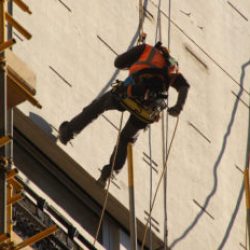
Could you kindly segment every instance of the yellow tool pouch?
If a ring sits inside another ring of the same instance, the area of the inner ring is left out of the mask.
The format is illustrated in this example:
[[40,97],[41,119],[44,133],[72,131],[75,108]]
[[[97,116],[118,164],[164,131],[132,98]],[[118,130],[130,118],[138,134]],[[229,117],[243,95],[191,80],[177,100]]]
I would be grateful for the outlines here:
[[160,112],[159,110],[155,110],[149,107],[150,108],[142,107],[142,106],[139,102],[134,99],[128,98],[124,98],[120,100],[121,105],[126,109],[140,120],[144,122],[149,124],[159,120]]

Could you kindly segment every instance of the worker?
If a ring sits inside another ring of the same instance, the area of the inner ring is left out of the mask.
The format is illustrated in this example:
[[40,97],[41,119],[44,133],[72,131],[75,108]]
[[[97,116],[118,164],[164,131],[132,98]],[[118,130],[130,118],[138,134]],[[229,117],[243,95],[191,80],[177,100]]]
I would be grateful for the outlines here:
[[[176,89],[178,93],[176,104],[172,107],[168,108],[169,115],[177,117],[182,110],[188,93],[189,85],[187,81],[182,74],[178,72],[178,63],[169,53],[167,49],[159,42],[154,46],[144,44],[136,46],[124,53],[118,56],[115,60],[114,64],[117,69],[128,69],[129,75],[125,81],[117,84],[109,91],[94,100],[77,115],[72,120],[63,122],[59,128],[59,140],[65,145],[77,134],[81,132],[84,128],[105,111],[110,110],[117,110],[121,111],[130,110],[123,104],[123,100],[134,100],[146,110],[153,105],[153,110],[164,110],[167,106],[165,101],[167,91],[170,86]],[[133,113],[131,108],[129,118],[120,134],[120,139],[116,150],[116,146],[111,155],[109,163],[102,168],[101,175],[98,181],[104,185],[111,176],[112,165],[115,173],[119,172],[125,163],[127,155],[127,147],[128,143],[134,143],[137,139],[139,131],[146,128],[149,123],[159,120],[159,115],[154,116],[153,120],[149,121],[139,117],[138,113]]]

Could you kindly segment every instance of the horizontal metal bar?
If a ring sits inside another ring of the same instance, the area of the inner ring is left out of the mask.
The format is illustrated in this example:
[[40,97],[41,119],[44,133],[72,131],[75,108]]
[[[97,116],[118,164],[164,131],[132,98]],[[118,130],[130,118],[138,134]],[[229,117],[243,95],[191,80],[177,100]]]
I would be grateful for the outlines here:
[[29,93],[31,92],[27,92],[29,91],[25,89],[14,77],[9,74],[8,77],[15,82],[16,86],[17,86],[22,90],[26,97],[28,101],[29,101],[35,106],[41,109],[42,107],[40,103]]
[[9,136],[4,136],[0,138],[0,147],[4,146],[5,145],[11,141],[11,137]]
[[0,243],[6,240],[11,236],[7,233],[8,234],[1,234],[0,237]]
[[16,40],[14,39],[10,39],[12,40],[5,41],[4,43],[0,44],[0,53],[6,49],[12,46],[16,43]]
[[11,205],[19,201],[24,198],[24,195],[21,193],[19,193],[13,196],[9,199],[8,198],[7,205],[7,206]]
[[[29,223],[28,227],[33,233],[32,228],[34,227],[38,228],[41,230],[42,230],[46,229],[50,222],[46,221],[42,221],[33,213],[37,213],[35,211],[31,212],[26,206],[27,206],[27,202],[26,204],[27,200],[29,204],[28,207],[31,204],[36,207],[36,206],[27,196],[25,201],[26,205],[22,204],[24,202],[20,202],[14,205],[17,212],[17,210],[22,213],[20,214],[16,217],[16,221],[20,221],[19,218],[19,216],[24,216],[26,219],[27,217],[28,225]],[[49,241],[51,240],[52,241],[62,250],[71,250],[67,247],[67,243],[62,241],[61,240],[59,235],[59,239],[56,235],[51,235],[51,239]],[[51,220],[53,224],[55,223],[53,222],[55,221]],[[33,209],[34,207],[30,208]],[[60,235],[61,231],[59,234]]]
[[5,17],[8,23],[17,30],[27,39],[31,39],[32,35],[20,24],[8,13],[6,11],[5,16]]
[[13,2],[25,12],[29,13],[27,14],[32,14],[32,13],[29,8],[28,5],[21,0],[13,0]]
[[13,186],[13,187],[15,190],[15,191],[19,192],[23,190],[24,189],[23,185],[19,183],[16,179],[13,178],[9,180],[8,183]]
[[7,180],[9,180],[17,175],[18,171],[16,168],[15,168],[11,169],[11,170],[7,172]]
[[52,225],[52,226],[46,229],[31,237],[25,240],[16,246],[15,245],[14,250],[19,250],[27,246],[32,245],[37,242],[43,239],[44,238],[45,238],[51,234],[52,234],[57,231],[57,227],[56,225]]

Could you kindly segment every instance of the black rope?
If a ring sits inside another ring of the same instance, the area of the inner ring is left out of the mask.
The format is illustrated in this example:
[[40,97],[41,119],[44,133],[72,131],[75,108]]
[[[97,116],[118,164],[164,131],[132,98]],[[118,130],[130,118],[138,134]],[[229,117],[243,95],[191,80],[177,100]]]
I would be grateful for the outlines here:
[[[167,169],[164,178],[164,250],[168,250],[168,221],[167,204],[167,197],[168,185],[167,181],[168,177],[168,174]],[[168,0],[169,4],[168,8],[169,14],[168,12],[169,17],[168,24],[168,49],[170,52],[170,46],[171,38],[170,40],[171,34],[171,0]],[[168,134],[169,130],[168,125],[168,112],[166,115],[166,134],[165,136],[166,140],[165,147],[167,150],[168,146]],[[168,99],[167,101],[167,109],[168,107]],[[166,158],[168,157],[167,155]]]

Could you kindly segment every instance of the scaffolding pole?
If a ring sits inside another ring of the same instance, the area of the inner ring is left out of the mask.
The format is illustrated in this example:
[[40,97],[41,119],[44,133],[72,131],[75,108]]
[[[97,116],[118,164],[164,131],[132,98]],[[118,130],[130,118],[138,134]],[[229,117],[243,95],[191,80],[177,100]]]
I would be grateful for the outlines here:
[[[7,230],[6,219],[6,202],[7,198],[6,197],[7,193],[6,176],[6,166],[5,162],[6,158],[6,145],[0,148],[0,234],[6,234]],[[6,136],[7,130],[7,83],[6,70],[5,53],[1,52],[0,56],[4,59],[0,63],[0,137]],[[5,0],[0,0],[0,44],[3,44],[5,41]]]
[[[250,229],[249,231],[250,227],[250,195],[249,178],[249,169],[247,166],[244,173],[244,183],[245,189],[246,205],[247,221],[248,235],[248,239],[250,239]],[[250,243],[250,240],[248,240],[249,241]]]
[[57,226],[55,225],[53,225],[48,228],[27,239],[26,239],[22,242],[14,247],[13,250],[18,250],[23,249],[27,246],[32,245],[41,240],[56,232],[57,228]]
[[[13,137],[13,109],[12,107],[8,109],[7,114],[7,133],[12,139]],[[13,141],[11,141],[6,147],[6,153],[8,157],[9,161],[8,169],[9,171],[12,167],[13,163]],[[14,41],[15,44],[15,39],[13,39],[13,31],[12,26],[8,24],[7,29],[7,37],[8,41]],[[9,12],[12,16],[13,14],[13,3],[12,1],[8,1],[7,4],[8,14]],[[12,50],[12,46],[10,49]]]
[[249,108],[248,117],[248,132],[247,147],[246,162],[245,179],[246,198],[247,214],[247,219],[248,237],[248,249],[250,249],[250,196],[249,177],[250,159],[250,110]]
[[131,246],[131,250],[137,250],[137,227],[136,222],[135,207],[134,188],[133,166],[133,160],[132,145],[130,142],[128,145],[128,179],[129,193],[130,211],[130,234]]

